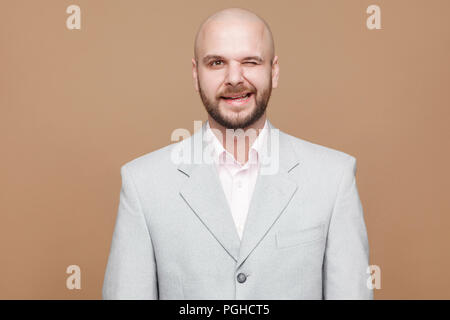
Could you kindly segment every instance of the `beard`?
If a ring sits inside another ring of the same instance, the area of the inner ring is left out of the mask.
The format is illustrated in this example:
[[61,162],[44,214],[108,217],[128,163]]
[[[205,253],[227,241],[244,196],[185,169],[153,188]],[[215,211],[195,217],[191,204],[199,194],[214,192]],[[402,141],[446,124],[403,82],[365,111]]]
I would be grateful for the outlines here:
[[[244,129],[250,126],[260,119],[265,112],[271,95],[272,87],[271,81],[269,81],[269,85],[261,91],[260,95],[256,92],[252,90],[253,96],[255,96],[255,101],[256,105],[249,115],[244,116],[246,117],[232,116],[223,113],[219,105],[220,97],[214,101],[208,98],[202,90],[199,82],[198,81],[199,93],[202,101],[208,114],[219,124],[226,128],[235,130],[238,129]],[[248,91],[245,87],[237,87],[230,93],[238,93]]]

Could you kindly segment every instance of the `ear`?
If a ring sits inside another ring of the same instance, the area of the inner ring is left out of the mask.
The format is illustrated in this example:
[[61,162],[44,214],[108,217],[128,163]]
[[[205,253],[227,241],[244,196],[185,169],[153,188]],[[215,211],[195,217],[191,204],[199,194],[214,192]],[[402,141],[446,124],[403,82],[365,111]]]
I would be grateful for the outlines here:
[[272,88],[277,88],[278,86],[279,73],[279,69],[278,56],[275,56],[272,63]]
[[197,65],[195,59],[196,58],[192,58],[192,73],[194,84],[195,89],[198,93],[199,90],[198,83],[198,81]]

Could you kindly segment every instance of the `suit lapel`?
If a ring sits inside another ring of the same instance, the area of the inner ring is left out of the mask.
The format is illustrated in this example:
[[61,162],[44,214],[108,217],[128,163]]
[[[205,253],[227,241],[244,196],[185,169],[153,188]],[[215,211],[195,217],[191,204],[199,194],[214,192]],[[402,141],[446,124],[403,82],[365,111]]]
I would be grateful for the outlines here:
[[269,122],[268,148],[270,152],[271,161],[278,161],[278,169],[273,172],[264,172],[260,170],[250,204],[244,231],[242,238],[237,267],[241,265],[264,237],[287,206],[298,189],[297,183],[290,178],[289,173],[299,162],[286,136],[277,129]]
[[[180,189],[180,195],[205,226],[232,258],[237,261],[239,252],[240,241],[223,189],[214,164],[203,163],[192,164],[182,163],[177,169],[189,177]],[[201,129],[190,138],[186,140],[186,146],[190,147],[197,138],[201,139],[204,136],[198,137],[199,134],[203,135],[206,127],[204,123]],[[202,150],[206,147],[202,144]]]
[[[224,193],[214,164],[202,163],[181,163],[177,169],[189,177],[180,189],[180,195],[205,226],[232,258],[237,261],[237,268],[241,265],[267,233],[286,207],[298,189],[297,184],[289,177],[289,173],[299,162],[286,136],[277,129],[269,121],[269,130],[267,142],[270,153],[271,161],[278,161],[277,170],[269,174],[263,174],[263,169],[260,170],[250,204],[242,240],[239,239],[229,206]],[[188,139],[182,142],[184,146],[195,152],[192,148],[194,140],[203,138],[206,127],[205,122],[201,129]],[[202,143],[201,147],[203,151],[206,145]]]

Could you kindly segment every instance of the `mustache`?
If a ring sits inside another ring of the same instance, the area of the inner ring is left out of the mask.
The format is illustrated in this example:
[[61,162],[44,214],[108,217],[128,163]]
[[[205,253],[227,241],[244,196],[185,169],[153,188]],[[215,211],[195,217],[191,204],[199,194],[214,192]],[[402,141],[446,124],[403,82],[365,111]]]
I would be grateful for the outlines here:
[[229,95],[239,94],[242,93],[253,93],[254,91],[253,89],[244,87],[239,87],[241,88],[229,89],[231,90],[226,90],[222,92],[218,95],[219,97]]

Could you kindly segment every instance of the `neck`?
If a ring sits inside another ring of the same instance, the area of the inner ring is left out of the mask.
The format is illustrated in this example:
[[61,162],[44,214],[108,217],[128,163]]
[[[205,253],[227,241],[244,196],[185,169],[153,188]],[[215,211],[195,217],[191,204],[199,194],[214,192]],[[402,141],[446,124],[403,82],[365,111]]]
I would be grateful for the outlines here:
[[235,130],[227,128],[215,121],[212,117],[208,115],[208,121],[211,128],[214,133],[223,146],[225,150],[232,154],[238,163],[245,164],[248,160],[250,148],[258,136],[266,121],[266,115],[264,112],[263,116],[250,126],[240,129]]

